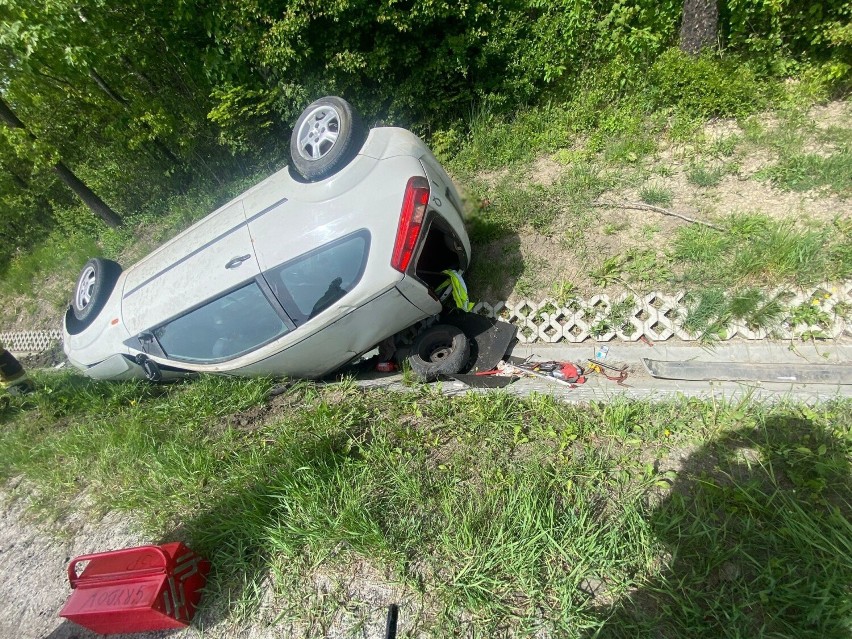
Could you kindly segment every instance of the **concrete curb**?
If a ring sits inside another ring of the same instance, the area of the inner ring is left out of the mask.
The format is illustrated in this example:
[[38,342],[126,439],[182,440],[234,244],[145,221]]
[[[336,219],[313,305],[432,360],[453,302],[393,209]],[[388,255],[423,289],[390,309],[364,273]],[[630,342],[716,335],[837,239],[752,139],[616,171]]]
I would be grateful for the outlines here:
[[[834,384],[806,384],[786,382],[686,381],[653,378],[646,370],[640,359],[647,358],[673,361],[723,361],[757,363],[776,363],[852,365],[852,343],[835,341],[831,343],[799,343],[787,341],[727,342],[705,347],[678,341],[668,341],[650,346],[643,343],[609,342],[606,362],[628,364],[629,375],[624,386],[597,374],[588,374],[586,383],[572,387],[549,380],[536,378],[523,378],[500,391],[523,397],[535,394],[544,395],[570,403],[608,402],[621,400],[670,401],[685,397],[708,401],[778,403],[787,401],[812,405],[834,400],[852,398],[852,385]],[[553,344],[535,343],[519,344],[512,349],[511,355],[523,358],[531,356],[538,360],[570,361],[583,365],[603,344],[588,343],[582,344]],[[402,383],[402,377],[399,373],[391,375],[369,375],[355,382],[362,387],[403,391],[411,389]],[[452,379],[434,383],[447,395],[495,392],[487,389],[474,389]]]
[[[789,363],[852,364],[852,343],[835,341],[831,343],[776,341],[765,340],[758,342],[727,342],[704,346],[676,341],[657,342],[652,346],[642,343],[611,342],[606,345],[609,350],[605,362],[638,363],[641,358],[684,361],[723,361],[753,363]],[[511,351],[513,356],[525,358],[534,354],[537,359],[582,362],[595,356],[595,351],[602,346],[596,343],[580,344],[559,344],[527,343],[518,345]]]

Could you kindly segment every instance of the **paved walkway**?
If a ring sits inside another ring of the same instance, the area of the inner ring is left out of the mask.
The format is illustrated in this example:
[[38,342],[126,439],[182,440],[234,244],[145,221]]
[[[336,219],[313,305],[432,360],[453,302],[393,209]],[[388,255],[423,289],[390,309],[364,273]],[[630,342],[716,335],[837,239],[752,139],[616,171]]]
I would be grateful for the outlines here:
[[[683,396],[736,401],[748,398],[773,402],[789,400],[810,404],[840,398],[852,398],[852,385],[717,381],[688,381],[656,379],[648,373],[640,359],[647,358],[662,360],[767,363],[832,364],[852,367],[852,342],[813,343],[773,342],[727,342],[710,348],[671,340],[651,346],[641,343],[610,342],[606,362],[628,364],[629,375],[625,387],[594,373],[588,375],[587,382],[574,388],[545,379],[524,378],[506,387],[505,391],[526,397],[532,393],[547,394],[569,402],[607,401],[617,398],[663,400]],[[531,356],[538,360],[570,361],[581,364],[593,357],[597,342],[586,345],[554,344],[527,344],[516,346],[511,355],[524,358]],[[375,374],[359,378],[358,385],[366,387],[405,388],[400,374],[385,375]],[[439,381],[442,391],[453,395],[471,392],[491,392],[483,389],[472,389],[457,381]]]

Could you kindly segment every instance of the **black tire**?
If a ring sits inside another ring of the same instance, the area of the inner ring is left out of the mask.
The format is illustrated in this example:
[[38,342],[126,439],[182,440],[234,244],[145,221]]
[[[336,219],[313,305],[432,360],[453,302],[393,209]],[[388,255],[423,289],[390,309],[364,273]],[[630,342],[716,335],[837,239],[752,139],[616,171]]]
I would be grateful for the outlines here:
[[[326,96],[312,103],[303,111],[296,123],[291,134],[290,149],[291,160],[294,168],[306,181],[318,181],[336,173],[353,159],[362,146],[366,136],[366,130],[361,119],[348,102],[337,96]],[[333,140],[328,139],[328,134],[337,134]]]
[[74,317],[83,329],[87,326],[97,317],[113,290],[122,270],[119,264],[113,261],[101,258],[93,258],[88,261],[81,271],[74,289],[71,305]]
[[416,337],[407,360],[414,374],[422,381],[433,381],[442,375],[450,375],[460,373],[468,363],[470,358],[470,344],[468,339],[460,329],[454,326],[442,324],[438,324],[425,329]]

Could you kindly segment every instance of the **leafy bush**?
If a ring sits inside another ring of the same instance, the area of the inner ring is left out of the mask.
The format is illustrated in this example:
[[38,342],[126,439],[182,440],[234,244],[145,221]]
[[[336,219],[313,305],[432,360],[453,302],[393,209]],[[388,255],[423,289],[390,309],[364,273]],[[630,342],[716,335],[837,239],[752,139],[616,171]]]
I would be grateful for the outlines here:
[[660,56],[650,70],[650,80],[656,105],[660,107],[676,107],[692,115],[703,117],[736,117],[751,114],[765,106],[769,97],[766,83],[762,82],[749,63],[738,57],[718,57],[709,52],[695,58],[676,49],[670,49]]
[[849,46],[852,42],[852,6],[843,0],[729,0],[723,5],[722,20],[723,34],[729,47],[752,54],[759,59],[769,62],[779,62],[787,55],[804,56],[822,61],[832,60],[849,62]]

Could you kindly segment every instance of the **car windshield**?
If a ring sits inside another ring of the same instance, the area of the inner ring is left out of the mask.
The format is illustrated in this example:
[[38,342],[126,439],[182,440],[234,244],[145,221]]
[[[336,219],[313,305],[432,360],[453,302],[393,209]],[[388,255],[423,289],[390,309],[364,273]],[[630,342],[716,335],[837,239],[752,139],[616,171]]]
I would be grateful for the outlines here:
[[327,309],[353,289],[363,274],[369,247],[369,234],[364,230],[321,247],[265,274],[270,287],[294,323],[298,326]]
[[166,355],[174,359],[199,362],[206,362],[230,359],[250,351],[287,333],[289,328],[273,308],[256,283],[252,282],[202,306],[154,330],[154,334]]

